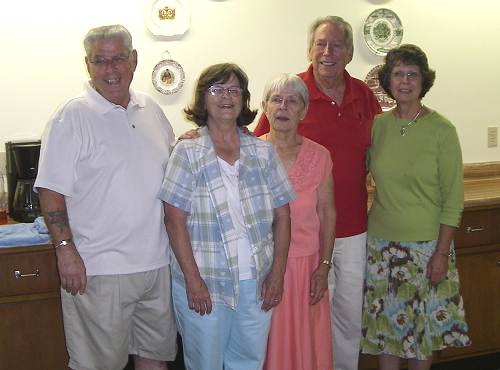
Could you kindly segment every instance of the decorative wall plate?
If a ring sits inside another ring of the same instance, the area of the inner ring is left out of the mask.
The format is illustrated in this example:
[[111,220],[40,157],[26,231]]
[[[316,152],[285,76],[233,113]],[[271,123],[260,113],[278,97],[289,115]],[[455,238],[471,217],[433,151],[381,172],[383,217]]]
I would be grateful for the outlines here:
[[376,98],[381,106],[382,110],[385,111],[392,109],[396,106],[396,101],[391,98],[380,85],[378,77],[378,71],[384,66],[381,64],[372,68],[368,73],[365,78],[365,82],[373,92]]
[[384,8],[380,8],[373,11],[367,18],[364,24],[364,38],[367,45],[371,51],[378,55],[386,55],[389,50],[400,45],[403,37],[403,26],[398,16],[392,10]]
[[159,62],[154,68],[152,74],[152,82],[156,90],[164,94],[170,95],[175,93],[181,89],[183,85],[185,80],[185,76],[184,71],[181,65],[177,62],[170,59],[166,59]]
[[149,0],[146,10],[146,23],[152,34],[159,36],[171,36],[184,34],[190,26],[190,10],[186,0]]

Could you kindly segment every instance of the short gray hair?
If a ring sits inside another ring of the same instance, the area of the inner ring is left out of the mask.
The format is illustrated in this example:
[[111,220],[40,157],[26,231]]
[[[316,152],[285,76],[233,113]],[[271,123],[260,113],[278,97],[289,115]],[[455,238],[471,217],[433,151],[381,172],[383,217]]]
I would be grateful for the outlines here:
[[308,92],[307,87],[301,78],[293,74],[283,73],[273,78],[266,83],[263,94],[263,102],[268,102],[271,96],[274,91],[278,91],[285,87],[291,88],[294,92],[298,94],[304,105],[304,108],[307,109],[308,105]]
[[351,25],[341,17],[337,16],[326,16],[317,18],[311,25],[309,29],[309,36],[308,53],[313,45],[315,32],[316,32],[317,28],[324,24],[329,23],[338,27],[344,32],[344,36],[345,46],[350,50],[354,50],[353,41],[353,33]]
[[85,51],[87,56],[90,56],[92,45],[95,41],[102,40],[116,39],[117,38],[122,40],[125,47],[130,53],[133,49],[132,42],[132,37],[130,33],[124,26],[118,24],[114,25],[103,26],[95,28],[89,30],[84,39],[84,45]]

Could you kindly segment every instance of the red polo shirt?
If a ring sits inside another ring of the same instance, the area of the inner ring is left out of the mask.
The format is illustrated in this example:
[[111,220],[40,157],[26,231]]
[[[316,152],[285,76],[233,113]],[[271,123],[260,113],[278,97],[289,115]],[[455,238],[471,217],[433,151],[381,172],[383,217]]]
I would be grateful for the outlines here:
[[[343,100],[340,106],[316,87],[311,64],[307,71],[297,75],[307,84],[309,95],[309,108],[306,116],[298,127],[298,133],[326,147],[331,153],[333,164],[333,174],[335,190],[335,203],[337,212],[336,237],[346,237],[355,235],[365,232],[367,227],[367,194],[365,182],[366,175],[365,156],[371,141],[371,128],[374,116],[382,111],[374,95],[365,83],[352,77],[345,70],[344,75],[346,86]],[[269,122],[263,113],[254,132],[257,137],[269,132]]]

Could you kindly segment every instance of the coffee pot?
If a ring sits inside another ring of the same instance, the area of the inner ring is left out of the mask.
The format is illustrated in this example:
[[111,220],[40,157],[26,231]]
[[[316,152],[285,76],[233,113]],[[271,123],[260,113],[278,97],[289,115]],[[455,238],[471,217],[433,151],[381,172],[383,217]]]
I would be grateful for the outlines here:
[[41,141],[11,141],[6,143],[7,178],[9,209],[9,216],[13,219],[20,222],[33,222],[41,213],[38,194],[34,192],[33,186],[37,175]]

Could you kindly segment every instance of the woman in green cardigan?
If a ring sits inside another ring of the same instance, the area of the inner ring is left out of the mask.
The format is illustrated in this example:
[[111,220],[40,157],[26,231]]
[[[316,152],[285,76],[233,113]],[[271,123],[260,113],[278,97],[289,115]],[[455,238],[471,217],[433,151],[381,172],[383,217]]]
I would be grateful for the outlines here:
[[409,370],[430,369],[433,351],[452,346],[462,347],[470,344],[455,262],[453,235],[460,222],[463,205],[463,169],[460,146],[455,127],[441,114],[422,104],[421,100],[433,84],[436,73],[429,68],[425,53],[416,45],[403,45],[387,53],[385,64],[379,73],[380,84],[397,103],[394,109],[376,116],[372,130],[372,145],[368,155],[368,168],[376,184],[374,200],[368,217],[367,271],[364,297],[362,353],[378,355],[380,370],[398,369],[401,358],[408,359]]

